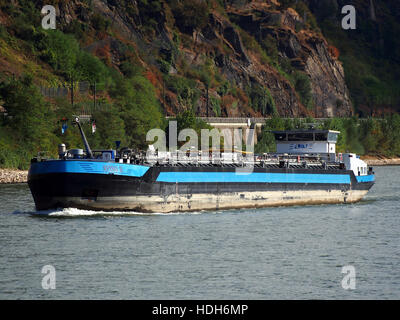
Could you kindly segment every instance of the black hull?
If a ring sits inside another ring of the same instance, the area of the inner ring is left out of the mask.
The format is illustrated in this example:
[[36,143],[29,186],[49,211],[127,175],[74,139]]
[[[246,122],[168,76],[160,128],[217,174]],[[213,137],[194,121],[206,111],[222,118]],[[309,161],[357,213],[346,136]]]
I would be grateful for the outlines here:
[[[161,212],[232,208],[255,207],[261,207],[278,205],[355,202],[359,200],[372,186],[374,182],[358,182],[352,171],[338,170],[311,170],[317,174],[350,174],[350,184],[332,183],[269,183],[247,182],[236,183],[226,182],[184,182],[174,183],[157,181],[160,172],[234,172],[236,168],[226,167],[152,167],[141,177],[133,177],[110,174],[76,173],[57,173],[29,174],[28,183],[34,199],[37,210],[44,210],[56,208],[73,207],[82,209],[103,210],[131,210],[145,212]],[[310,169],[260,168],[254,168],[254,172],[271,173],[296,173],[305,174],[310,173]]]

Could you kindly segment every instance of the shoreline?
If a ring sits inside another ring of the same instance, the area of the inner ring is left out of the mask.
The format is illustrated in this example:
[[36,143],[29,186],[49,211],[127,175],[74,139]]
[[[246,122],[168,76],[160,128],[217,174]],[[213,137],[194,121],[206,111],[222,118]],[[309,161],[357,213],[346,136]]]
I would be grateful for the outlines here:
[[[23,183],[27,183],[28,170],[6,169],[0,169],[0,184],[8,184]],[[361,160],[365,161],[369,166],[395,166],[400,165],[400,158],[386,158],[366,156],[361,156]]]
[[22,183],[26,183],[27,181],[28,171],[15,169],[0,169],[0,184],[9,184]]
[[370,166],[395,166],[400,165],[400,158],[391,158],[377,157],[365,156],[361,156],[360,159],[364,161]]

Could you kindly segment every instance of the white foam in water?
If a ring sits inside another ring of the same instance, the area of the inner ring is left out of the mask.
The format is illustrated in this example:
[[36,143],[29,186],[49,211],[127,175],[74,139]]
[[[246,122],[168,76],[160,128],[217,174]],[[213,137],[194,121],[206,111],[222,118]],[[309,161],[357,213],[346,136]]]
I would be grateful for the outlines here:
[[34,212],[30,212],[30,214],[39,216],[60,217],[70,217],[105,216],[132,216],[139,215],[137,216],[156,215],[167,216],[171,215],[192,214],[200,214],[205,211],[191,212],[182,212],[160,213],[146,213],[131,211],[100,211],[86,210],[74,208],[62,208],[64,209],[48,210],[38,211]]

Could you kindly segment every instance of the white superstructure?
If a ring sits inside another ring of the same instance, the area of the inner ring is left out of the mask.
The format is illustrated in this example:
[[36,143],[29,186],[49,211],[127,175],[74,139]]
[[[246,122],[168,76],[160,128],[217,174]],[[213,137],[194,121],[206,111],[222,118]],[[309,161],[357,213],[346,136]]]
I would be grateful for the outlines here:
[[292,130],[290,131],[272,131],[275,136],[277,149],[277,153],[298,154],[318,155],[330,161],[336,161],[336,145],[339,133],[339,131],[327,130]]
[[353,171],[355,176],[363,176],[368,175],[368,165],[355,154],[353,153],[346,153],[342,155],[343,162],[347,170],[351,170]]

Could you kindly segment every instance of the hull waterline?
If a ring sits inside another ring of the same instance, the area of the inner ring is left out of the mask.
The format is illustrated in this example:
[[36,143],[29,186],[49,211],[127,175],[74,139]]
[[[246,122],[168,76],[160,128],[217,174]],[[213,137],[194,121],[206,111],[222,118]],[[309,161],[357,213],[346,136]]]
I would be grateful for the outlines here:
[[37,210],[70,207],[84,209],[110,211],[131,211],[164,213],[171,212],[249,208],[256,208],[276,206],[351,203],[360,201],[374,184],[374,176],[356,177],[351,170],[321,170],[274,168],[254,168],[254,172],[248,175],[240,176],[235,172],[235,168],[225,167],[153,167],[125,165],[118,165],[110,163],[86,163],[79,170],[75,169],[78,163],[71,164],[60,161],[55,163],[61,168],[47,169],[55,164],[43,162],[34,164],[29,173],[28,182]]

